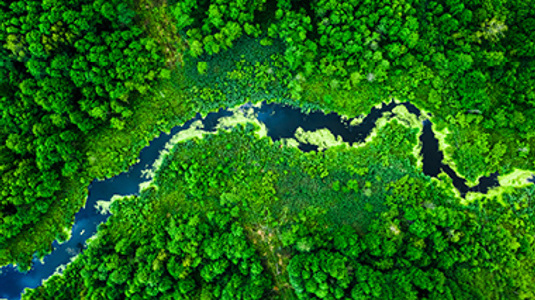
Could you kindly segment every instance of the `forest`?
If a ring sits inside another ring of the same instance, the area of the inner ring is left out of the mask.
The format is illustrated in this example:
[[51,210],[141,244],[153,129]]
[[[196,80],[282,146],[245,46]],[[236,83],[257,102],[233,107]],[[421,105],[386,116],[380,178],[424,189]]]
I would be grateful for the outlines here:
[[25,293],[23,299],[271,299],[497,299],[511,298],[528,299],[533,298],[535,230],[530,200],[535,193],[534,185],[518,190],[500,199],[486,198],[467,206],[460,204],[446,182],[438,183],[423,175],[415,166],[416,158],[410,153],[417,142],[416,131],[394,120],[379,128],[375,139],[359,148],[343,145],[320,152],[304,152],[257,136],[253,125],[239,126],[232,131],[188,140],[179,144],[166,156],[153,181],[140,195],[123,198],[112,203],[112,214],[106,223],[100,225],[98,234],[62,275],[54,275],[43,286]]
[[[85,204],[89,182],[118,175],[135,162],[141,149],[156,135],[201,114],[250,102],[276,102],[353,117],[368,113],[376,105],[392,97],[409,101],[430,115],[436,130],[447,132],[442,143],[446,160],[468,183],[495,172],[506,175],[516,169],[535,170],[535,2],[518,0],[324,0],[306,1],[284,0],[0,0],[0,266],[16,264],[20,271],[30,270],[33,257],[41,258],[53,250],[51,242],[68,240],[75,214]],[[249,127],[179,144],[158,171],[154,186],[138,196],[114,202],[113,213],[84,253],[68,267],[63,276],[54,276],[38,289],[26,291],[25,298],[122,298],[217,299],[312,298],[343,299],[377,298],[430,299],[532,299],[534,259],[532,187],[519,188],[466,205],[451,193],[447,179],[431,180],[416,167],[411,147],[418,143],[416,133],[394,122],[381,129],[372,143],[356,149],[339,147],[316,153],[305,153],[272,144],[267,138],[258,138]],[[179,152],[184,146],[190,151],[185,158]]]

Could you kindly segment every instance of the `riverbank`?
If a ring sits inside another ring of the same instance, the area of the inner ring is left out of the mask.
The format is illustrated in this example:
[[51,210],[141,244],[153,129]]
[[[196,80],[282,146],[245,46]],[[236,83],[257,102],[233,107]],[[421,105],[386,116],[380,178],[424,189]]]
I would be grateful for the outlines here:
[[[470,222],[451,231],[452,221],[438,221],[437,214],[458,217],[466,211],[467,216],[476,217],[473,212],[477,207],[461,205],[443,181],[438,186],[416,167],[416,158],[411,154],[418,143],[419,130],[409,127],[395,117],[377,125],[377,134],[367,143],[354,148],[344,144],[318,152],[306,153],[259,135],[261,128],[253,125],[233,127],[230,131],[204,135],[202,139],[195,138],[202,128],[198,123],[192,126],[190,134],[176,137],[179,141],[168,153],[163,152],[151,186],[144,188],[139,196],[112,203],[112,218],[100,229],[103,233],[88,248],[75,266],[77,271],[51,278],[47,285],[24,295],[30,300],[43,292],[66,298],[73,292],[89,293],[97,285],[101,294],[158,296],[171,288],[161,284],[157,290],[149,290],[147,281],[137,279],[158,274],[159,282],[193,280],[190,289],[177,291],[185,297],[195,298],[202,290],[204,274],[201,270],[216,257],[221,261],[227,257],[211,253],[235,248],[220,246],[225,242],[233,243],[245,233],[246,239],[237,253],[253,248],[249,256],[261,260],[254,273],[241,273],[235,262],[224,263],[214,282],[227,292],[236,295],[247,288],[255,273],[268,275],[272,283],[257,284],[255,299],[291,299],[299,290],[300,283],[294,279],[296,260],[303,255],[314,256],[322,249],[348,256],[351,250],[343,241],[356,240],[361,250],[350,260],[369,267],[383,266],[376,276],[388,276],[389,272],[404,272],[405,268],[398,269],[381,265],[382,260],[370,259],[382,254],[380,246],[403,238],[406,242],[390,244],[396,254],[387,256],[407,260],[411,255],[405,247],[429,228],[443,235],[443,247],[453,247],[457,251],[466,251],[457,247],[459,239],[469,243],[473,237],[483,242],[490,237],[501,240],[490,242],[501,249],[497,253],[510,253],[509,261],[517,259],[503,241],[509,237],[485,232],[481,238]],[[203,241],[195,239],[195,245],[188,242],[195,234],[211,224],[220,224],[220,233],[203,233]],[[177,257],[188,260],[189,255],[203,258],[197,263],[175,268]],[[228,279],[237,274],[245,277],[237,287],[226,289]],[[351,232],[342,240],[332,239],[343,234],[335,229],[346,224]],[[109,275],[104,279],[93,275],[104,271]],[[423,226],[420,222],[449,222]],[[483,217],[488,222],[493,210]],[[174,273],[183,268],[187,268],[187,273]],[[230,221],[233,229],[222,227]],[[434,247],[426,247],[424,251],[436,251]],[[122,265],[113,262],[124,257]],[[57,286],[72,287],[60,291]],[[194,211],[196,216],[184,218]],[[376,237],[385,239],[377,244]],[[471,259],[483,259],[479,254]],[[415,215],[411,215],[412,210],[419,210]],[[161,270],[164,265],[170,273]],[[496,227],[488,226],[487,231]]]
[[[85,209],[76,214],[76,222],[72,231],[66,237],[73,236],[67,243],[53,246],[60,248],[51,255],[44,258],[48,261],[56,261],[55,257],[64,259],[66,264],[70,254],[69,249],[76,248],[82,236],[92,235],[98,224],[94,222],[91,228],[82,226],[84,216],[90,217],[86,211],[90,209],[103,222],[109,215],[102,216],[99,202],[117,193],[124,194],[136,194],[144,190],[157,189],[158,185],[153,182],[154,177],[173,148],[192,139],[196,139],[200,141],[218,130],[231,131],[241,124],[252,123],[257,128],[254,133],[257,138],[269,137],[285,148],[298,148],[304,151],[316,150],[322,153],[332,148],[366,148],[376,140],[385,140],[380,132],[393,121],[421,136],[423,128],[421,120],[425,118],[425,114],[419,113],[416,108],[406,103],[389,102],[376,107],[356,125],[353,120],[331,114],[327,115],[320,112],[304,114],[297,108],[272,104],[254,105],[248,104],[231,109],[208,114],[203,120],[199,116],[187,122],[185,126],[176,127],[166,134],[162,133],[158,138],[150,142],[150,146],[142,150],[137,164],[130,168],[128,172],[107,180],[93,182],[90,187],[91,193]],[[426,138],[419,142],[415,142],[412,149],[404,155],[414,158],[414,167],[421,172],[424,164],[440,164],[440,159],[437,160],[435,153],[426,153],[422,156],[422,145],[431,142]],[[45,269],[43,267],[32,270],[28,275],[16,274],[3,274],[13,279],[36,276]],[[394,141],[407,142],[391,135],[384,141],[389,144]],[[57,266],[47,264],[50,272],[57,270]],[[452,184],[448,189],[460,196]],[[99,192],[104,186],[106,193]],[[16,286],[15,282],[5,285]]]

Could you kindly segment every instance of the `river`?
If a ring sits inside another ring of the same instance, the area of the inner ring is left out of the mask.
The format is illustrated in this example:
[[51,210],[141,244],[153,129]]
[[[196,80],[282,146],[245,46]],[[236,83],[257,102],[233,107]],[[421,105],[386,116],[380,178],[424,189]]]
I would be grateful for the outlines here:
[[[187,128],[195,121],[201,120],[206,131],[214,131],[220,117],[227,117],[232,115],[231,111],[221,109],[217,112],[211,113],[204,118],[199,115],[182,126],[174,127],[169,134],[163,133],[142,150],[139,157],[139,161],[127,171],[112,178],[100,181],[96,180],[91,183],[88,188],[89,194],[86,204],[75,216],[75,222],[72,228],[71,238],[63,244],[53,243],[54,251],[43,258],[43,263],[35,258],[33,268],[26,273],[19,273],[15,267],[10,265],[0,269],[0,299],[19,299],[23,289],[27,287],[34,288],[40,285],[43,279],[50,277],[59,267],[66,264],[86,247],[85,241],[95,234],[98,225],[106,220],[109,214],[96,208],[97,201],[101,200],[108,201],[115,195],[130,195],[139,193],[139,184],[147,180],[143,175],[143,171],[151,167],[153,163],[159,156],[160,152],[169,141],[173,135]],[[297,108],[275,104],[263,104],[259,107],[253,107],[259,121],[265,124],[269,135],[274,141],[284,138],[293,138],[298,127],[302,127],[306,131],[313,131],[318,129],[327,128],[336,136],[340,135],[345,142],[354,143],[362,143],[373,129],[378,118],[382,117],[385,112],[390,112],[398,105],[404,105],[410,113],[420,115],[420,111],[414,106],[409,103],[397,104],[393,101],[379,108],[375,108],[355,126],[350,125],[352,120],[345,120],[335,113],[325,114],[317,111],[306,114],[302,112]],[[442,163],[443,155],[439,150],[438,141],[435,137],[429,121],[424,121],[422,133],[420,137],[422,144],[423,170],[426,175],[435,176],[442,170],[453,179],[453,183],[463,196],[469,191],[477,191],[485,193],[492,187],[498,186],[497,173],[493,174],[489,177],[480,178],[478,186],[470,188],[466,185],[465,180],[459,177],[449,166]],[[317,150],[317,146],[308,144],[300,144],[299,148],[304,151]],[[251,107],[249,103],[245,107]]]

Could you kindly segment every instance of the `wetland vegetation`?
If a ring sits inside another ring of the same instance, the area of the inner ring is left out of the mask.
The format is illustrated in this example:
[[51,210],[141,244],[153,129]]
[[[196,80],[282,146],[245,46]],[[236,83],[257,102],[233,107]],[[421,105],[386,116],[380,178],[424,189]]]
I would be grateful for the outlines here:
[[52,251],[52,242],[68,240],[75,213],[85,204],[88,184],[95,178],[110,178],[126,170],[135,162],[142,148],[159,133],[214,110],[263,101],[283,103],[309,111],[316,109],[352,118],[370,113],[373,107],[392,98],[408,101],[430,116],[446,164],[471,187],[483,176],[500,175],[502,186],[488,194],[463,198],[452,189],[452,182],[444,173],[433,179],[424,174],[418,155],[418,127],[408,126],[400,117],[382,121],[366,143],[353,147],[344,144],[306,153],[289,144],[257,134],[256,127],[243,124],[217,134],[180,141],[163,160],[152,183],[138,195],[112,202],[111,216],[84,250],[64,272],[23,295],[27,299],[167,298],[172,299],[368,299],[533,299],[535,235],[532,186],[526,180],[535,168],[535,3],[531,0],[428,0],[341,1],[243,0],[72,0],[50,1],[0,1],[0,174],[0,265],[16,264],[21,272],[30,269],[34,258],[41,258]]

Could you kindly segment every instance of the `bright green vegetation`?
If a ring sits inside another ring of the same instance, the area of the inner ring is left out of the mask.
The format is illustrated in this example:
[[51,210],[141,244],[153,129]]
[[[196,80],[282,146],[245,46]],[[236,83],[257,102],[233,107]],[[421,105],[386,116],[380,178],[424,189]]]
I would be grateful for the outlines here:
[[406,127],[394,120],[377,129],[376,137],[364,146],[351,148],[346,145],[330,148],[322,153],[307,153],[255,136],[253,125],[239,126],[232,131],[182,141],[172,149],[157,172],[153,184],[136,197],[127,197],[111,203],[112,215],[89,244],[89,248],[68,266],[64,274],[51,277],[43,286],[26,292],[23,299],[314,299],[528,299],[533,297],[535,245],[532,207],[528,205],[535,194],[534,186],[518,190],[499,199],[484,199],[469,206],[459,205],[448,184],[422,175],[411,152],[417,141],[417,130]]
[[29,267],[31,255],[37,251],[39,256],[49,251],[53,240],[65,238],[64,228],[71,227],[74,213],[84,204],[87,184],[95,177],[111,176],[124,169],[131,163],[148,138],[157,132],[157,121],[170,121],[184,115],[190,109],[170,94],[171,101],[146,101],[155,98],[150,89],[158,78],[163,80],[170,77],[171,71],[163,68],[165,61],[160,44],[149,37],[135,22],[141,17],[133,11],[133,3],[128,1],[0,1],[0,41],[0,106],[2,114],[0,121],[0,170],[2,174],[0,193],[0,265],[17,262],[22,270]]
[[[33,253],[41,257],[51,250],[51,241],[66,239],[75,214],[85,202],[87,184],[94,178],[113,177],[133,163],[142,147],[160,131],[182,123],[196,114],[253,101],[276,101],[311,109],[321,109],[352,117],[369,112],[372,107],[391,96],[430,112],[438,129],[447,128],[445,154],[458,173],[470,181],[498,170],[503,176],[516,169],[533,171],[535,142],[535,5],[530,0],[350,1],[232,0],[122,0],[0,1],[0,266],[16,262],[20,269],[29,269]],[[236,232],[236,241],[224,240],[228,247],[244,247],[244,257],[230,251],[218,268],[220,280],[204,284],[206,294],[223,295],[224,285],[231,283],[226,295],[232,298],[236,289],[253,297],[251,289],[263,291],[262,297],[327,297],[325,285],[333,296],[374,293],[434,298],[436,293],[463,293],[477,297],[530,298],[531,278],[520,278],[533,273],[532,249],[531,188],[524,188],[503,196],[504,200],[464,207],[440,184],[432,183],[415,168],[415,132],[392,124],[361,150],[334,147],[323,154],[303,154],[292,148],[276,149],[263,139],[256,150],[223,141],[227,135],[206,138],[206,148],[244,158],[241,162],[224,160],[229,156],[195,157],[196,164],[172,167],[171,161],[191,161],[193,157],[169,159],[160,171],[176,175],[154,183],[159,188],[124,202],[88,250],[65,274],[79,288],[69,291],[95,295],[106,290],[107,270],[98,253],[116,249],[121,257],[130,257],[129,269],[116,272],[109,284],[118,295],[145,283],[151,286],[146,297],[155,293],[155,281],[128,277],[150,260],[149,273],[168,277],[167,283],[181,277],[161,266],[188,249],[168,249],[165,243],[175,239],[169,235],[158,244],[147,241],[170,230],[170,218],[154,218],[167,206],[184,213],[173,215],[175,227],[197,215],[206,235],[241,224],[245,237]],[[203,254],[191,268],[194,280],[183,287],[185,293],[200,293],[204,278],[201,269],[213,260],[213,254]],[[137,240],[128,227],[128,219],[135,216],[149,230]],[[145,245],[153,257],[140,253],[139,258],[116,244],[128,236],[134,250]],[[225,211],[227,197],[241,201],[239,217]],[[432,207],[444,207],[452,217],[435,224],[439,210],[420,205],[430,202]],[[357,241],[346,247],[332,240],[338,231]],[[391,144],[401,138],[386,133],[391,130],[409,138],[405,148]],[[340,265],[340,260],[349,273],[319,269],[315,266]],[[209,208],[217,215],[235,218],[226,223],[207,218]],[[258,260],[270,276],[239,265],[258,266]],[[202,205],[202,210],[189,212],[180,204]],[[85,280],[76,279],[76,268],[85,268]],[[356,245],[363,250],[355,254],[345,248]],[[53,292],[52,284],[66,279],[54,278],[46,289]],[[439,236],[446,240],[445,248],[428,246],[442,243]],[[431,278],[416,284],[411,278]],[[245,173],[236,175],[229,166]],[[103,271],[96,275],[93,264]],[[389,244],[389,250],[375,250]]]
[[214,102],[232,104],[245,100],[274,100],[297,105],[305,109],[318,108],[350,116],[368,112],[372,106],[392,95],[398,99],[409,100],[420,108],[433,114],[433,123],[449,128],[447,159],[453,163],[456,171],[470,182],[496,171],[507,174],[515,168],[532,169],[534,165],[535,128],[532,121],[535,116],[535,83],[532,75],[535,70],[535,5],[529,1],[313,1],[221,1],[216,3],[190,0],[180,2],[170,8],[177,21],[177,28],[189,44],[186,68],[192,90],[205,107]]
[[[535,98],[533,73],[535,69],[535,35],[535,5],[530,1],[329,1],[265,1],[247,1],[249,10],[243,10],[224,1],[210,4],[199,0],[199,9],[191,9],[198,1],[181,1],[173,13],[178,20],[178,29],[183,31],[190,45],[189,54],[199,58],[192,64],[202,71],[199,81],[215,77],[224,85],[217,87],[212,79],[203,94],[211,99],[231,94],[230,84],[222,78],[220,57],[225,55],[207,55],[217,53],[234,45],[252,55],[243,62],[246,74],[255,73],[256,77],[247,84],[268,90],[272,97],[280,84],[289,88],[294,103],[304,107],[319,107],[352,116],[368,111],[371,106],[390,95],[400,99],[407,99],[435,115],[433,122],[450,127],[448,156],[455,162],[457,171],[471,181],[482,175],[496,171],[509,172],[514,166],[525,169],[533,167],[534,127],[532,121],[535,116]],[[257,36],[258,27],[262,31],[260,44],[282,49],[283,53],[271,55],[272,61],[255,64],[258,58],[254,50],[237,41],[244,34]],[[256,25],[250,20],[262,20],[269,17],[270,22]]]

